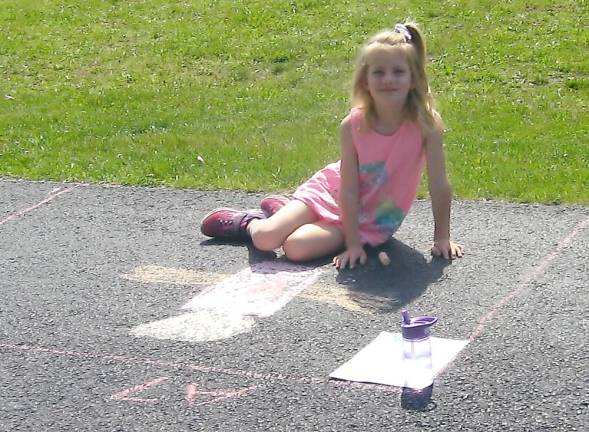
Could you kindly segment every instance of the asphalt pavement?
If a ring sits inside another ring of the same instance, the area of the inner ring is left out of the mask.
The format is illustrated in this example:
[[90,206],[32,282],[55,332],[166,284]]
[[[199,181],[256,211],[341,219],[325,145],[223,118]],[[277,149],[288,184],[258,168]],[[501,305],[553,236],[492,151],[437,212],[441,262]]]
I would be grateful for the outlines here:
[[[466,257],[450,262],[428,256],[434,226],[429,201],[417,201],[396,237],[384,246],[392,264],[383,268],[372,249],[368,265],[339,273],[325,259],[308,264],[319,272],[319,278],[271,316],[256,317],[250,330],[217,340],[185,340],[138,336],[131,331],[140,325],[182,315],[181,306],[210,286],[255,264],[282,259],[245,245],[207,240],[198,229],[198,221],[214,206],[257,207],[262,194],[0,180],[0,431],[25,431],[363,431],[584,431],[589,426],[588,355],[589,323],[589,207],[526,205],[497,202],[453,202],[452,237],[465,245]],[[398,332],[400,308],[438,316],[433,335],[470,341],[464,350],[435,380],[431,397],[422,404],[395,387],[330,380],[329,375],[383,331]],[[149,277],[158,271],[166,277]]]

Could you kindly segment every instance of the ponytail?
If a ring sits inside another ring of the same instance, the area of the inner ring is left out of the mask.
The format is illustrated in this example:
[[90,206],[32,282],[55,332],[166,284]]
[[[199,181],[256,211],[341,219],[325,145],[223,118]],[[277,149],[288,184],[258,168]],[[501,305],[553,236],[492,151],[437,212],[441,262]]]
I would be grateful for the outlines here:
[[413,69],[415,85],[415,89],[411,91],[409,99],[410,108],[417,114],[417,117],[422,126],[429,130],[435,127],[436,123],[440,123],[441,119],[435,108],[435,101],[428,82],[426,71],[427,60],[425,39],[421,32],[416,24],[412,22],[408,22],[403,25],[411,37],[409,42],[413,47],[415,55],[415,68]]
[[410,22],[403,24],[408,31],[411,36],[410,42],[413,46],[416,52],[418,62],[419,62],[420,69],[424,69],[427,61],[426,54],[426,45],[425,40],[415,23]]

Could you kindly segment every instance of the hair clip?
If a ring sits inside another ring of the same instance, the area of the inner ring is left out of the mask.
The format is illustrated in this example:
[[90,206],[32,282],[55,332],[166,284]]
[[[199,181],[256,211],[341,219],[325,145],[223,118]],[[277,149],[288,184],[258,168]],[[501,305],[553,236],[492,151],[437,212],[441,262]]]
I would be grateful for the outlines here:
[[412,38],[411,34],[405,25],[399,23],[395,25],[394,30],[394,31],[403,35],[407,43],[408,42],[412,40]]

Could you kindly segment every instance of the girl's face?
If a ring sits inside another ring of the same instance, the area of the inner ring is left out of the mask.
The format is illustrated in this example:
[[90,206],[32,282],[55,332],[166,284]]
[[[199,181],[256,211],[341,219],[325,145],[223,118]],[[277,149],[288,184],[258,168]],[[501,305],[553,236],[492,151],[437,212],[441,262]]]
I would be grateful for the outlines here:
[[410,91],[413,87],[411,72],[406,56],[402,51],[397,49],[392,51],[393,52],[381,50],[371,53],[367,61],[368,65],[365,86],[377,106],[397,107],[398,108],[403,107]]

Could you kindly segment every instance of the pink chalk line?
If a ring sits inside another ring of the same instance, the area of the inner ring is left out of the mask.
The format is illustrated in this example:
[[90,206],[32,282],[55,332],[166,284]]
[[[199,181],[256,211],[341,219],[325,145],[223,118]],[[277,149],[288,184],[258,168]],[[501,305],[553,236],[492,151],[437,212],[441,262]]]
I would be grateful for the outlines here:
[[12,214],[0,220],[0,225],[4,224],[9,221],[14,220],[23,215],[51,201],[61,195],[67,193],[82,185],[78,184],[64,189],[60,187],[56,188],[49,192],[47,197],[38,203],[32,206],[25,209]]
[[527,288],[528,284],[542,275],[552,262],[560,253],[564,248],[568,247],[575,237],[584,229],[589,225],[589,217],[583,221],[579,223],[564,237],[558,243],[555,250],[541,259],[537,265],[524,273],[522,281],[510,292],[493,305],[488,312],[479,319],[476,326],[471,333],[469,337],[469,342],[472,342],[484,333],[486,324],[490,321],[500,308],[509,302],[513,298],[518,295]]
[[[198,390],[197,384],[191,383],[186,386],[186,393],[185,400],[192,406],[201,406],[208,405],[230,399],[238,398],[246,395],[254,391],[259,386],[255,385],[237,390],[231,390],[206,391]],[[196,398],[200,395],[208,395],[213,396],[215,398],[197,403]]]
[[143,391],[150,387],[154,386],[160,383],[167,381],[170,378],[166,377],[162,377],[147,381],[142,384],[138,385],[122,391],[111,396],[111,399],[116,400],[124,400],[142,402],[147,402],[154,403],[158,400],[151,398],[144,398],[130,397],[129,395],[134,393],[138,393]]
[[[584,229],[589,225],[589,217],[583,221],[579,223],[564,237],[558,243],[555,250],[541,259],[539,263],[524,274],[521,282],[511,291],[494,304],[485,315],[478,319],[477,324],[469,336],[469,343],[474,341],[483,334],[486,324],[492,319],[499,309],[508,303],[511,299],[520,294],[527,288],[528,284],[543,274],[548,267],[552,262],[564,248],[568,247],[575,237]],[[450,362],[445,365],[437,374],[439,376],[446,372],[450,367],[464,353],[461,352]]]
[[185,362],[168,361],[146,358],[83,352],[31,346],[27,345],[17,345],[0,343],[0,349],[16,351],[24,351],[34,353],[44,353],[61,356],[74,357],[83,359],[96,360],[113,361],[124,364],[134,365],[147,365],[165,368],[176,369],[186,369],[203,373],[215,373],[270,382],[283,381],[304,384],[328,384],[338,387],[350,388],[360,390],[374,390],[386,393],[398,393],[399,389],[395,387],[390,387],[384,385],[330,380],[329,378],[315,377],[296,376],[273,372],[265,373],[235,369],[204,366]]
[[[185,399],[192,407],[210,405],[219,402],[244,396],[254,391],[259,386],[255,385],[239,389],[206,391],[199,390],[196,384],[192,383],[186,385],[186,392]],[[141,398],[130,395],[139,393],[159,384],[168,381],[170,377],[159,377],[159,378],[147,380],[142,384],[134,386],[112,395],[110,399],[148,403],[155,403],[159,401],[154,398]],[[197,402],[199,396],[213,397],[211,399]]]

